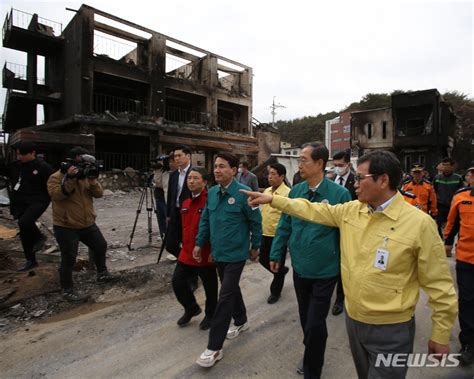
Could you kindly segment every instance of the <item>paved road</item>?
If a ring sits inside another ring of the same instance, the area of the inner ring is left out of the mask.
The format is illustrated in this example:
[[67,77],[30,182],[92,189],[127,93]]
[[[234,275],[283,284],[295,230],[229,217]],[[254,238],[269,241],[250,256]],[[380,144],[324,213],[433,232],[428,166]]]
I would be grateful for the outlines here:
[[[200,368],[194,362],[206,346],[207,333],[198,329],[199,317],[187,327],[179,328],[175,323],[182,311],[171,293],[165,293],[158,296],[141,298],[105,307],[94,305],[87,305],[75,308],[74,312],[58,315],[45,322],[30,326],[28,330],[22,329],[4,338],[0,348],[0,377],[5,378],[15,377],[30,378],[46,377],[51,378],[89,377],[140,378],[149,377],[172,378],[245,378],[249,377],[268,378],[301,378],[295,371],[295,365],[303,353],[302,336],[299,324],[295,299],[290,276],[285,284],[282,299],[276,305],[268,305],[266,301],[270,279],[269,275],[257,264],[249,263],[245,269],[241,284],[248,310],[250,329],[234,340],[225,342],[224,359],[211,369]],[[330,316],[328,318],[329,336],[323,378],[356,378],[345,332],[343,316]],[[474,378],[474,371],[457,368],[412,368],[409,372],[408,378]],[[429,308],[423,296],[416,312],[417,328],[415,352],[425,352],[431,324]],[[458,349],[456,338],[459,329],[457,324],[450,344],[454,350]],[[203,303],[202,289],[198,289],[199,302]]]

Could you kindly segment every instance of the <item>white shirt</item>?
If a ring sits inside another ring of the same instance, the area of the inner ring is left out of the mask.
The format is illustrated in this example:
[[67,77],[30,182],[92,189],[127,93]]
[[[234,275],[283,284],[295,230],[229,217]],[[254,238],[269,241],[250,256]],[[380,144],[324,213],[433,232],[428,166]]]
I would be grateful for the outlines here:
[[[342,176],[337,175],[335,179],[335,183],[342,185],[340,186],[345,186],[346,183],[350,174],[350,170],[348,170],[347,173]],[[342,182],[341,183],[340,178],[342,178]]]
[[186,176],[187,172],[189,169],[191,165],[191,163],[189,163],[187,167],[181,170],[182,169],[178,169],[179,173],[178,182],[178,188],[176,202],[176,207],[179,208],[180,206],[180,204],[179,199],[182,192],[182,190]]
[[385,202],[379,206],[374,210],[372,206],[368,204],[368,207],[371,212],[382,212],[390,205],[394,198],[395,198],[396,194],[393,196]]

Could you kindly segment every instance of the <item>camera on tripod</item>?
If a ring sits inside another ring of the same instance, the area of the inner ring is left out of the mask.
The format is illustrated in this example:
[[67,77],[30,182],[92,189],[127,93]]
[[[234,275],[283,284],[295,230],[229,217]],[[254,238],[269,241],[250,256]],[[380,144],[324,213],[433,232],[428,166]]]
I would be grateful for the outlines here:
[[153,169],[160,169],[164,167],[169,169],[169,159],[170,159],[169,155],[160,155],[156,157],[157,158],[151,160],[150,163],[150,167]]
[[60,163],[60,169],[62,173],[66,174],[69,168],[72,166],[76,167],[78,170],[77,174],[73,177],[80,179],[88,178],[89,179],[94,179],[98,178],[99,174],[104,168],[103,161],[97,160],[94,156],[87,154],[82,154],[79,161],[69,158],[68,158],[63,162]]

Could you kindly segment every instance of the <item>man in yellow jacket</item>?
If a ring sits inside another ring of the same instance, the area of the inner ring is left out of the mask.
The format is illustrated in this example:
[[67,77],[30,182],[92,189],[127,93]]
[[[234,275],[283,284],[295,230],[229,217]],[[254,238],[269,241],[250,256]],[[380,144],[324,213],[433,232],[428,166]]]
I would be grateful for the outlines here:
[[322,203],[312,203],[304,199],[291,199],[275,195],[246,192],[250,197],[249,202],[251,206],[268,203],[285,213],[312,222],[339,228],[341,237],[341,271],[345,296],[346,324],[352,354],[359,377],[405,377],[408,367],[408,359],[399,368],[377,363],[380,354],[398,353],[405,354],[412,353],[415,327],[414,317],[420,286],[428,295],[432,310],[432,331],[428,346],[429,354],[449,354],[449,339],[458,308],[453,282],[445,257],[444,248],[435,223],[430,216],[407,203],[397,191],[402,175],[400,163],[394,154],[386,151],[368,153],[359,159],[355,185],[358,200],[333,206]]
[[76,147],[70,150],[68,163],[59,170],[51,175],[47,183],[48,191],[52,201],[52,209],[54,234],[61,252],[61,262],[59,272],[61,289],[63,289],[63,299],[73,303],[79,303],[87,301],[88,296],[73,290],[72,274],[77,254],[79,242],[82,242],[94,252],[94,258],[97,271],[97,282],[101,283],[115,280],[119,278],[109,273],[106,266],[106,257],[107,243],[98,227],[95,223],[96,215],[93,205],[93,198],[99,198],[103,196],[103,190],[96,176],[87,174],[85,170],[78,168],[84,163],[84,159],[95,160],[83,147]]

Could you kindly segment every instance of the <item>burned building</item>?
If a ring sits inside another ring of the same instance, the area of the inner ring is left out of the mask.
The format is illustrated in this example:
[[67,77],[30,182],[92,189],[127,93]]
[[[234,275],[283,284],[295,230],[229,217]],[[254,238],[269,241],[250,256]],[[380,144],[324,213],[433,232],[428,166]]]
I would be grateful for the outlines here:
[[392,112],[391,108],[380,108],[376,109],[351,112],[351,135],[352,147],[359,149],[359,155],[364,152],[375,149],[382,150],[390,150],[393,146],[393,127]]
[[456,118],[452,107],[447,103],[436,89],[426,90],[395,94],[391,96],[391,108],[376,109],[351,113],[352,147],[359,151],[359,156],[372,150],[391,150],[398,156],[404,169],[408,172],[413,162],[422,162],[430,171],[434,171],[434,167],[444,156],[450,156],[454,145],[454,137]]
[[[107,169],[131,167],[137,168],[146,167],[151,157],[165,152],[177,144],[187,144],[197,153],[201,153],[208,165],[217,150],[231,151],[257,164],[258,144],[252,125],[252,68],[83,4],[63,31],[62,24],[12,9],[7,15],[3,29],[3,47],[26,52],[27,65],[6,62],[3,71],[3,85],[7,90],[3,119],[3,128],[10,136],[10,144],[23,140],[33,140],[51,163],[60,161],[68,147],[82,145],[94,151],[98,158],[103,159]],[[44,64],[44,76],[38,76],[39,64]],[[38,115],[38,109],[44,109],[44,119]]]

